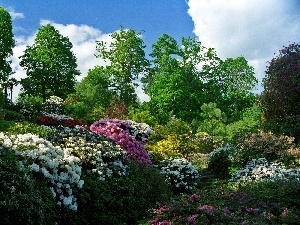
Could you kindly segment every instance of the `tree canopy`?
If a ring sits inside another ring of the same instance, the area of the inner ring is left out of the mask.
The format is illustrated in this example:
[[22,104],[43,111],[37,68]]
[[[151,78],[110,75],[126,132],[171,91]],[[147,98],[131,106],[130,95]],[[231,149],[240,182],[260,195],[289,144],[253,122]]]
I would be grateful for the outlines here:
[[15,46],[15,42],[13,37],[11,16],[10,15],[4,8],[0,7],[0,31],[1,29],[0,36],[0,83],[2,87],[3,87],[5,83],[8,79],[10,77],[8,76],[12,74],[12,69],[10,63],[9,57],[12,56],[13,52],[13,47]]
[[150,100],[149,105],[153,114],[160,116],[160,121],[167,121],[170,116],[174,115],[178,118],[188,121],[195,119],[201,120],[201,106],[206,103],[213,102],[217,103],[222,111],[231,119],[237,119],[244,108],[251,107],[254,101],[254,96],[250,91],[257,83],[254,73],[253,67],[249,66],[244,57],[239,57],[235,59],[228,58],[224,61],[219,58],[213,48],[207,48],[194,38],[182,38],[180,46],[175,39],[164,33],[152,47],[152,53],[150,54],[153,58],[152,65],[149,72],[142,80],[145,92],[150,96]]
[[64,99],[70,93],[74,92],[75,77],[80,74],[77,68],[76,58],[72,51],[72,44],[67,37],[62,36],[54,27],[49,24],[40,27],[33,45],[27,47],[24,53],[21,57],[20,65],[26,70],[27,77],[22,80],[21,83],[23,87],[23,92],[30,95],[39,96],[44,100],[50,96],[55,95]]
[[97,42],[97,48],[96,46],[98,52],[97,57],[100,57],[107,61],[109,61],[110,65],[105,67],[106,72],[110,75],[110,87],[113,91],[115,95],[119,97],[119,100],[123,102],[128,106],[135,105],[138,98],[135,89],[138,85],[136,81],[138,78],[146,72],[148,65],[148,61],[145,57],[145,46],[143,41],[141,37],[141,33],[137,33],[133,29],[125,30],[122,26],[120,30],[111,34],[112,42],[108,45],[104,41]]

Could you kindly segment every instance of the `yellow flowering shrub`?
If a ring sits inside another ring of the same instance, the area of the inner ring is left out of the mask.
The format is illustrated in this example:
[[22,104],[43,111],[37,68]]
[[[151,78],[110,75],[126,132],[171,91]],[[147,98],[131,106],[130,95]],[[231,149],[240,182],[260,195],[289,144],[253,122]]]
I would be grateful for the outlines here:
[[178,157],[182,157],[181,148],[181,142],[178,136],[172,135],[168,135],[166,138],[151,145],[147,145],[147,150],[149,151],[152,161],[156,161],[156,162],[170,158]]

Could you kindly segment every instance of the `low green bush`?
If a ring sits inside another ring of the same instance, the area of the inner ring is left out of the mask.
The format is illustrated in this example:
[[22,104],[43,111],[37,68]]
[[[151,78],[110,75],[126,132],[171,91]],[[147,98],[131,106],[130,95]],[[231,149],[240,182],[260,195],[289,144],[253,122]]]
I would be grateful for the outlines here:
[[26,168],[21,169],[20,165],[17,158],[10,149],[1,148],[0,153],[0,206],[1,224],[6,225],[22,225],[26,224],[39,225],[53,225],[56,220],[56,204],[55,199],[45,181],[36,177]]
[[11,125],[7,130],[9,133],[14,134],[23,134],[30,133],[35,134],[41,137],[45,137],[51,133],[55,132],[52,129],[44,127],[34,123],[28,122],[19,122]]
[[233,156],[234,158],[234,162],[238,165],[242,167],[246,165],[250,160],[255,159],[262,158],[266,158],[268,162],[279,161],[284,163],[288,165],[293,160],[293,156],[289,152],[295,148],[294,137],[283,136],[283,135],[279,136],[275,135],[271,132],[265,132],[261,130],[256,131],[258,132],[248,133],[242,133],[233,140],[232,143],[235,146],[236,150]]
[[85,173],[83,176],[85,183],[82,188],[76,193],[78,204],[78,211],[72,216],[73,218],[67,223],[61,223],[64,224],[112,224],[126,224],[131,225],[138,224],[139,221],[149,217],[148,209],[155,207],[157,203],[167,201],[169,198],[169,191],[168,186],[165,182],[163,177],[156,169],[137,163],[132,162],[130,164],[129,175],[118,178],[114,178],[112,177],[103,181],[99,180],[96,175]]
[[207,156],[207,166],[209,171],[210,171],[219,178],[224,179],[229,178],[230,174],[230,168],[232,164],[232,162],[230,158],[230,154],[232,153],[232,149],[230,145],[226,145],[222,147],[216,149]]
[[4,109],[3,111],[5,116],[4,117],[5,120],[10,121],[23,121],[25,119],[23,115],[22,114],[15,111]]

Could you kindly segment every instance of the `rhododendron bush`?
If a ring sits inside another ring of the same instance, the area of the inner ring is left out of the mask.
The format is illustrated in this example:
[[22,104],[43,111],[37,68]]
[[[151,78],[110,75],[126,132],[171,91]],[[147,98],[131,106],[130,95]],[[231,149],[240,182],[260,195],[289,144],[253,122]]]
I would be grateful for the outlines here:
[[136,130],[132,127],[127,122],[123,120],[113,119],[108,119],[106,120],[101,120],[97,121],[90,126],[90,130],[94,132],[99,134],[103,134],[108,137],[111,138],[125,150],[127,156],[140,162],[150,166],[152,165],[150,157],[148,153],[145,149],[143,145],[135,138]]

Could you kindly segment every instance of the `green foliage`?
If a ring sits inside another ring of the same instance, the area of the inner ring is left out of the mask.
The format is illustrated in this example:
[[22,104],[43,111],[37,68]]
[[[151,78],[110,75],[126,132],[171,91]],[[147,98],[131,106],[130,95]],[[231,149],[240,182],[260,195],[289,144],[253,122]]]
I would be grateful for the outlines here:
[[251,92],[258,83],[256,76],[255,78],[254,68],[251,66],[249,66],[247,60],[242,56],[234,59],[232,58],[228,58],[220,63],[216,68],[216,71],[213,72],[214,76],[212,77],[212,81],[208,88],[207,92],[211,97],[210,101],[216,102],[222,111],[226,114],[228,122],[232,123],[240,118],[245,108],[251,107],[255,103],[256,95]]
[[155,169],[147,166],[132,162],[130,165],[130,171],[129,175],[118,179],[112,178],[105,181],[101,181],[94,176],[86,173],[84,176],[85,183],[82,189],[76,194],[78,197],[78,211],[74,216],[72,220],[69,224],[126,224],[131,225],[138,224],[138,222],[149,215],[148,209],[153,208],[157,203],[166,201],[169,197],[169,191],[168,186],[165,182],[163,176]]
[[164,205],[160,205],[152,211],[154,213],[150,224],[172,224],[176,225],[189,224],[201,224],[205,225],[210,224],[228,224],[232,225],[243,224],[260,224],[264,225],[269,224],[299,224],[299,198],[294,197],[298,195],[300,186],[299,182],[285,181],[261,181],[259,182],[254,182],[240,183],[238,186],[234,185],[227,185],[219,184],[214,188],[209,187],[201,189],[191,195],[183,195],[181,198],[173,200]]
[[[15,40],[13,39],[12,22],[10,14],[2,7],[0,7],[0,31],[1,29],[0,38],[0,84],[3,85],[7,80],[9,76],[12,72],[12,69],[10,65],[11,61],[9,61],[9,57],[12,56],[13,52],[13,48],[15,45]],[[1,107],[1,102],[0,104],[0,109]],[[6,94],[5,97],[7,96]]]
[[249,161],[253,159],[264,158],[269,162],[279,161],[288,164],[290,163],[292,158],[293,158],[289,152],[295,148],[294,137],[282,136],[284,135],[278,136],[275,135],[271,132],[265,132],[261,130],[256,131],[258,132],[250,133],[242,133],[235,138],[232,142],[236,149],[234,155],[233,154],[234,159],[234,163],[240,166],[245,166]]
[[43,102],[41,97],[34,96],[20,95],[19,95],[17,100],[16,103],[17,105],[20,109],[20,113],[24,116],[26,120],[32,121],[36,121],[37,117],[40,115],[42,107],[42,102]]
[[89,109],[87,105],[82,102],[76,102],[75,104],[69,105],[66,106],[65,109],[66,114],[74,118],[85,118],[87,115],[89,111]]
[[8,131],[9,128],[15,124],[16,123],[12,121],[0,120],[0,131]]
[[39,28],[39,30],[32,46],[28,46],[21,58],[20,64],[26,71],[27,77],[21,80],[22,87],[24,93],[31,95],[42,97],[44,102],[49,97],[53,95],[63,98],[66,98],[68,94],[74,92],[75,76],[80,74],[76,67],[77,67],[76,58],[72,51],[72,44],[67,37],[62,36],[50,23]]
[[120,30],[111,34],[112,41],[108,47],[105,42],[101,41],[97,42],[97,46],[96,46],[98,53],[97,57],[102,57],[105,61],[109,61],[110,65],[105,67],[107,75],[109,74],[110,85],[111,89],[115,95],[119,97],[120,101],[124,102],[128,106],[132,106],[137,104],[137,94],[135,93],[135,89],[138,85],[136,81],[135,81],[140,75],[145,73],[148,68],[148,61],[145,57],[145,46],[141,37],[141,33],[136,33],[133,29],[126,30],[121,26]]
[[262,112],[258,106],[259,105],[254,104],[252,107],[245,109],[240,120],[234,122],[227,125],[227,129],[228,139],[231,140],[236,135],[237,135],[242,132],[248,132],[255,131],[262,128],[262,122],[261,124],[262,116]]
[[110,73],[108,69],[101,66],[97,66],[89,70],[87,76],[83,78],[81,82],[77,83],[76,87],[76,91],[77,101],[84,102],[87,106],[87,107],[91,109],[97,107],[103,107],[103,108],[107,107],[114,94],[113,90],[111,89],[112,85],[110,79]]
[[131,109],[130,109],[128,114],[130,119],[139,123],[145,123],[151,126],[152,127],[156,126],[158,124],[157,120],[154,116],[149,113],[151,112],[147,110]]
[[188,121],[192,118],[197,118],[200,106],[205,102],[205,91],[198,91],[200,90],[204,90],[204,80],[206,80],[209,68],[205,65],[200,71],[195,67],[200,63],[214,65],[218,59],[213,49],[208,49],[201,45],[201,43],[191,38],[183,38],[180,46],[175,39],[164,33],[153,46],[151,55],[153,58],[152,62],[153,66],[150,71],[142,80],[145,92],[150,96],[150,101],[149,103],[152,115],[157,115],[160,123],[166,123],[172,115],[185,121]]
[[50,190],[45,181],[36,178],[25,168],[21,169],[17,158],[10,149],[1,149],[0,164],[0,204],[1,224],[6,225],[40,224],[45,225],[54,224],[56,216],[56,208],[55,210],[56,203]]
[[207,145],[203,142],[206,142],[205,137],[204,138],[199,135],[194,136],[191,132],[191,127],[185,122],[181,120],[177,119],[172,119],[165,125],[158,125],[154,127],[154,132],[150,136],[148,144],[146,145],[147,149],[150,153],[153,161],[158,161],[172,157],[183,157],[187,158],[191,154],[201,152],[201,148]]
[[9,133],[17,135],[18,134],[25,134],[30,133],[35,134],[41,137],[46,137],[50,134],[54,132],[54,130],[48,129],[34,123],[28,122],[20,122],[12,124],[10,126],[7,130]]
[[5,120],[10,121],[22,121],[24,120],[24,116],[22,114],[15,111],[5,109],[1,112],[3,112],[5,116],[4,117]]
[[229,178],[230,172],[230,168],[232,164],[230,157],[231,152],[231,148],[229,145],[225,145],[225,146],[218,148],[211,152],[207,157],[207,162],[208,170],[212,172],[213,174],[222,179],[224,179]]
[[5,104],[5,99],[4,95],[2,91],[2,89],[0,89],[0,108],[4,108]]
[[221,146],[225,143],[226,143],[228,139],[227,132],[226,124],[225,123],[227,119],[225,114],[221,112],[222,111],[218,108],[216,103],[213,103],[209,102],[211,103],[201,105],[201,109],[202,111],[201,116],[203,120],[200,124],[197,131],[200,132],[205,132],[209,134],[212,137],[213,145],[216,148]]
[[295,142],[299,145],[300,137],[300,125],[299,127],[300,121],[300,113],[299,115],[295,115],[287,116],[283,118],[274,118],[265,120],[262,124],[262,126],[263,130],[267,131],[271,131],[277,135],[285,135],[290,136],[295,138]]
[[192,119],[200,120],[200,108],[204,103],[211,102],[216,102],[222,111],[226,113],[230,122],[236,121],[240,116],[242,111],[246,108],[251,107],[255,100],[255,96],[251,91],[257,83],[254,72],[254,68],[250,66],[244,57],[239,57],[235,59],[230,58],[223,61],[218,57],[214,49],[204,47],[198,40],[191,38],[182,38],[182,43],[179,45],[174,38],[173,38],[164,33],[153,46],[151,55],[153,66],[142,80],[144,87],[145,93],[149,95],[150,99],[149,103],[152,114],[158,115],[159,121],[162,124],[167,122],[171,115],[175,115],[176,117],[188,122]]

